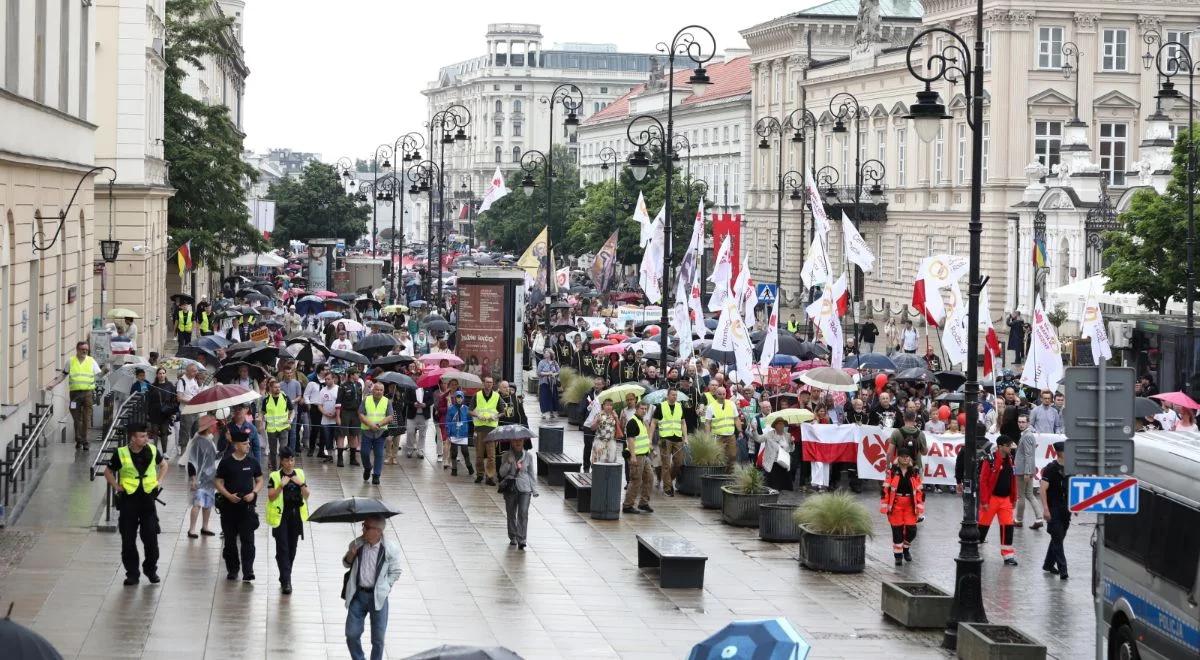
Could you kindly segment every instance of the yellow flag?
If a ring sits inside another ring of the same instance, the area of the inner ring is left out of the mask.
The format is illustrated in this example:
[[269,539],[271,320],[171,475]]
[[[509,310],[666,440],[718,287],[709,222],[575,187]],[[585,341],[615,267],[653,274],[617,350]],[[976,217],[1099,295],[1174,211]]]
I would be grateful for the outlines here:
[[548,248],[548,232],[545,226],[518,260],[517,265],[527,273],[528,277],[536,283],[540,283],[544,290],[546,259]]

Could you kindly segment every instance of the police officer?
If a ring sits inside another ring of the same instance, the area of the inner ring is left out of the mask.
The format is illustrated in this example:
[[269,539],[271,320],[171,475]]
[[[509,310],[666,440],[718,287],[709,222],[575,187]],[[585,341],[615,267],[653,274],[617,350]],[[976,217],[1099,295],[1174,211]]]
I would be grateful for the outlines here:
[[121,557],[126,573],[125,586],[133,586],[139,583],[139,555],[136,543],[139,534],[146,554],[140,569],[151,583],[158,583],[157,564],[159,556],[157,537],[159,530],[155,500],[160,478],[165,478],[169,464],[154,445],[149,444],[148,428],[142,423],[132,423],[127,428],[128,444],[117,449],[105,470],[105,479],[113,490],[119,515],[118,527],[122,541]]
[[651,436],[656,431],[660,442],[661,454],[661,480],[665,494],[670,497],[674,497],[674,481],[682,468],[684,456],[683,448],[687,441],[687,430],[684,424],[684,413],[682,404],[678,400],[678,391],[673,382],[668,385],[667,397],[655,410],[651,430]]
[[303,537],[303,525],[308,519],[307,500],[310,492],[303,469],[295,468],[295,455],[290,448],[284,447],[279,451],[280,469],[270,473],[268,480],[268,503],[266,513],[267,523],[276,542],[276,557],[282,594],[292,594],[291,572],[297,549],[297,540]]
[[259,461],[249,455],[250,435],[245,433],[232,433],[233,452],[222,459],[217,468],[215,479],[215,486],[220,497],[219,506],[224,543],[223,554],[227,569],[227,580],[236,580],[240,567],[243,581],[254,581],[253,565],[255,557],[254,532],[258,528],[259,520],[253,504],[263,485],[263,476]]
[[181,305],[176,314],[175,325],[177,336],[178,346],[182,347],[190,345],[192,334],[194,319],[190,304],[185,302]]

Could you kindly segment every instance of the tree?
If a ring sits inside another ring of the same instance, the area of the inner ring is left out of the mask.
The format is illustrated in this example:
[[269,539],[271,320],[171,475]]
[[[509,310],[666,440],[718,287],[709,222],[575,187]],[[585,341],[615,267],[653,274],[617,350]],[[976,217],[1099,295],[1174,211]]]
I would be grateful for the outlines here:
[[169,0],[166,4],[166,26],[164,116],[164,157],[170,164],[170,183],[177,191],[168,203],[168,222],[172,253],[178,245],[190,240],[192,252],[211,268],[217,268],[222,259],[262,249],[266,243],[250,222],[243,183],[255,180],[257,172],[242,160],[242,136],[229,117],[228,109],[220,105],[210,106],[182,91],[187,74],[186,65],[202,71],[202,58],[211,55],[232,56],[221,35],[232,26],[233,18],[207,16],[206,12],[212,0]]
[[1188,130],[1181,129],[1174,145],[1172,178],[1164,194],[1160,195],[1151,188],[1134,193],[1127,210],[1118,217],[1123,229],[1105,233],[1106,246],[1104,258],[1111,261],[1103,272],[1108,278],[1107,291],[1137,294],[1139,304],[1165,315],[1169,299],[1182,300],[1186,298],[1186,267],[1187,205],[1186,172],[1189,149],[1196,150]]
[[[509,175],[506,185],[512,192],[493,204],[478,220],[479,237],[493,242],[503,250],[519,254],[525,250],[547,224],[546,205],[547,190],[544,167],[538,167],[532,175],[536,185],[532,195],[527,197],[522,190],[523,171],[519,170]],[[558,175],[554,178],[553,195],[554,241],[563,243],[554,249],[557,257],[572,253],[570,244],[565,241],[579,214],[579,208],[584,192],[578,185],[578,170],[566,147],[556,146],[553,153],[554,168]]]
[[350,196],[345,193],[340,177],[333,166],[315,161],[306,166],[299,179],[283,178],[271,185],[268,195],[276,201],[276,225],[271,240],[278,246],[286,246],[290,240],[305,241],[315,238],[335,237],[344,239],[348,245],[353,245],[367,230],[369,207],[360,205]]

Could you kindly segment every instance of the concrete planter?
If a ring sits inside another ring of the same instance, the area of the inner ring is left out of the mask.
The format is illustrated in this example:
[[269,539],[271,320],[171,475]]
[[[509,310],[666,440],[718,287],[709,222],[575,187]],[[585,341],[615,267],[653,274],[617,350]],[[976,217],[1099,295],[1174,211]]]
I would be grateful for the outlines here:
[[567,415],[568,423],[576,427],[580,427],[586,418],[586,407],[581,403],[567,403]]
[[1046,647],[1011,626],[974,623],[960,623],[958,628],[957,657],[963,660],[1046,660]]
[[812,570],[839,573],[861,573],[865,567],[865,535],[854,535],[846,536],[818,534],[801,525],[803,533],[800,543],[799,560],[802,565]]
[[770,504],[777,502],[779,495],[779,491],[768,488],[766,493],[748,494],[743,494],[734,485],[726,485],[721,488],[723,492],[721,505],[723,522],[730,525],[746,527],[757,527],[759,523],[759,505]]
[[943,628],[949,618],[953,602],[953,596],[930,584],[918,582],[882,582],[882,611],[887,616],[908,628]]
[[764,503],[759,506],[759,519],[760,539],[768,542],[789,543],[800,541],[801,533],[799,525],[795,522],[794,513],[798,507],[798,505],[774,503]]
[[701,466],[684,464],[676,481],[676,492],[680,494],[696,496],[701,494],[701,480],[703,476],[714,474],[725,474],[727,469],[723,466]]
[[722,503],[724,493],[722,488],[733,481],[734,477],[729,474],[717,474],[705,475],[701,480],[701,503],[703,508],[710,509],[721,509]]

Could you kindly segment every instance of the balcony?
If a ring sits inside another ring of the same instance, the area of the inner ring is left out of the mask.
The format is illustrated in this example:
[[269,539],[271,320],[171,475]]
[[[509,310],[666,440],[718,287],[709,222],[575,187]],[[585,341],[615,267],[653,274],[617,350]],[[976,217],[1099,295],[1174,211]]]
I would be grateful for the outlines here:
[[[831,204],[829,198],[825,196],[825,208],[832,222],[840,221],[840,214],[844,211],[848,217],[855,221],[854,186],[834,186],[833,188],[837,193],[837,202]],[[888,188],[883,185],[883,201],[879,202],[872,201],[867,193],[868,187],[864,185],[862,197],[859,206],[859,214],[857,220],[861,222],[887,222],[888,194]],[[820,191],[824,194],[829,187],[822,187]]]

